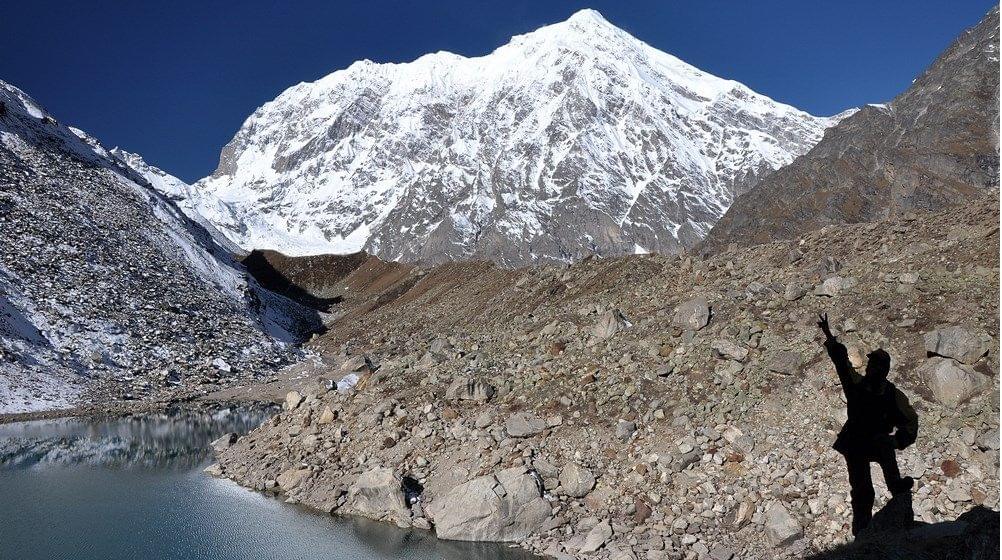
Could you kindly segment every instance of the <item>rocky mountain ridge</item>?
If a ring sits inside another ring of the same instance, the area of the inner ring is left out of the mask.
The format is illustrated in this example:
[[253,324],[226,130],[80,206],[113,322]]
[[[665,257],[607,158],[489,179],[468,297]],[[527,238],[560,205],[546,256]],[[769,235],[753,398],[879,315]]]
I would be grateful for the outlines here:
[[365,251],[386,260],[432,263],[461,259],[488,259],[508,265],[572,260],[586,256],[680,251],[701,239],[738,193],[745,191],[761,177],[807,151],[836,119],[818,118],[754,92],[738,82],[714,77],[630,36],[592,10],[582,10],[567,20],[517,37],[490,54],[472,59],[440,51],[403,64],[378,64],[365,60],[313,82],[296,85],[255,111],[223,150],[217,170],[182,195],[217,228],[245,249],[273,249],[292,255]]
[[259,288],[213,232],[185,217],[178,207],[158,193],[144,176],[83,132],[61,124],[20,89],[0,81],[0,237],[5,241],[0,248],[0,413],[71,407],[85,401],[141,398],[171,387],[217,386],[240,377],[252,377],[296,357],[292,344],[319,322],[314,312]]
[[999,190],[999,9],[995,8],[977,25],[963,33],[903,93],[884,106],[867,106],[828,130],[822,140],[805,155],[760,182],[750,192],[738,197],[701,245],[701,250],[720,251],[732,243],[743,246],[789,238],[832,224],[866,222],[901,214],[915,208],[934,210],[980,196],[984,190]]

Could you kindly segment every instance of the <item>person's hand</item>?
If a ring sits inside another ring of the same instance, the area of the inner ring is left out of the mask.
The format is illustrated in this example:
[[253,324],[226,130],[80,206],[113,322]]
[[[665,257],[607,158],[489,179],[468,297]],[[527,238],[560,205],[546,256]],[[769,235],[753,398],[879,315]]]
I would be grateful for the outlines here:
[[827,339],[831,339],[835,338],[831,331],[829,323],[827,313],[823,314],[819,314],[819,320],[817,324],[822,331],[825,335]]

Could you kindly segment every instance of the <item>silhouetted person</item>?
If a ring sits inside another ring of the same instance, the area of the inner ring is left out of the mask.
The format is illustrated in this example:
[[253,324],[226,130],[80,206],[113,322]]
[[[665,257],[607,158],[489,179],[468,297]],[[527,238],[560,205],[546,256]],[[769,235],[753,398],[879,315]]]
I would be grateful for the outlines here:
[[827,315],[821,315],[818,325],[826,336],[825,346],[838,374],[846,397],[848,417],[832,447],[845,457],[851,490],[850,494],[853,511],[852,534],[856,535],[869,525],[872,515],[874,492],[871,478],[870,463],[875,462],[880,465],[888,490],[894,495],[909,492],[913,484],[912,477],[901,477],[894,452],[909,447],[917,437],[918,419],[906,396],[887,380],[891,357],[882,348],[869,353],[865,376],[861,376],[851,365],[846,347],[831,333]]

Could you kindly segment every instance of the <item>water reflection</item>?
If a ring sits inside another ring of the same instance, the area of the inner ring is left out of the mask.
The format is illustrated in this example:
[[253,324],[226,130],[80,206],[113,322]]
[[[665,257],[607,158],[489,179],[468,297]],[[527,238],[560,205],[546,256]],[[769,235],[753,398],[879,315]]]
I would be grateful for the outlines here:
[[200,471],[210,459],[209,443],[226,432],[247,432],[273,414],[273,409],[227,409],[211,413],[183,412],[105,419],[77,419],[27,422],[0,426],[0,488],[4,488],[4,500],[0,502],[0,558],[39,560],[57,558],[116,560],[150,559],[219,560],[533,560],[535,556],[503,544],[439,541],[429,532],[359,519],[322,515],[243,488],[230,481],[211,478]]
[[174,410],[163,413],[110,418],[73,418],[13,423],[0,426],[0,469],[63,465],[87,465],[123,468],[191,469],[207,461],[211,456],[210,442],[228,432],[245,434],[276,412],[271,407],[235,407],[207,412]]

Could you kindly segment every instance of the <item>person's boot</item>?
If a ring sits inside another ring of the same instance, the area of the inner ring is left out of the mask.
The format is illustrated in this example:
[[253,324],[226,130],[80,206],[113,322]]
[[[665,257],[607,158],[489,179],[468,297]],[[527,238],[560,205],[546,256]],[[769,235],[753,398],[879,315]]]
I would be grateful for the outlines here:
[[893,485],[893,488],[889,488],[890,492],[894,495],[902,494],[908,492],[910,492],[914,484],[914,480],[911,476],[901,477],[897,483]]
[[853,537],[857,537],[864,530],[869,526],[872,516],[872,511],[858,511],[853,511],[851,532]]

